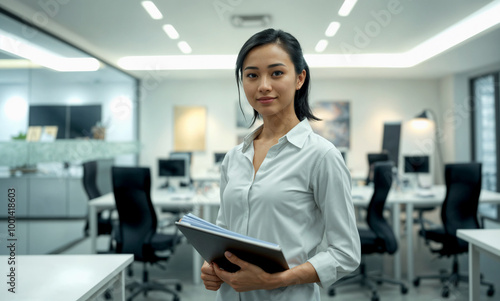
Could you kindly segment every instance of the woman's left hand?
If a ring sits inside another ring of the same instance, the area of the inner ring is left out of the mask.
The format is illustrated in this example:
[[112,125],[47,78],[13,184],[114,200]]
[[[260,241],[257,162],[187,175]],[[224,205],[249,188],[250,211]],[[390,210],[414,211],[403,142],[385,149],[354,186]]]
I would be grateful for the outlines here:
[[267,273],[259,267],[257,266],[242,260],[230,252],[226,251],[224,255],[232,263],[240,267],[240,269],[236,272],[232,273],[222,270],[217,264],[213,263],[215,272],[218,277],[238,292],[243,292],[260,289],[271,289],[279,287],[280,285],[275,286],[278,274],[271,274]]

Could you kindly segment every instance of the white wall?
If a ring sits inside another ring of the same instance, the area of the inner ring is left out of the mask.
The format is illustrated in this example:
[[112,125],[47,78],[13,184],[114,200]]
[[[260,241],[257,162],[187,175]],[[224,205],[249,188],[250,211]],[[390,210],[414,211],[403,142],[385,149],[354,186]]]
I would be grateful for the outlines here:
[[[156,166],[158,158],[165,157],[173,150],[173,107],[178,106],[200,105],[206,106],[208,116],[206,138],[206,151],[194,153],[193,165],[194,173],[202,172],[211,167],[213,161],[212,153],[216,151],[226,151],[236,145],[237,136],[241,132],[235,127],[236,115],[237,91],[234,79],[201,79],[199,80],[166,80],[153,89],[150,89],[140,103],[140,134],[142,150],[139,162],[142,166],[151,166],[154,181],[157,173]],[[381,151],[383,126],[384,121],[401,121],[405,124],[426,107],[439,112],[440,92],[439,80],[373,79],[313,79],[311,89],[311,103],[326,100],[349,100],[351,104],[351,149],[348,154],[348,165],[353,172],[365,173],[367,170],[366,153]],[[402,153],[415,147],[407,145],[416,141],[406,141],[403,136]],[[418,146],[425,152],[425,143]]]

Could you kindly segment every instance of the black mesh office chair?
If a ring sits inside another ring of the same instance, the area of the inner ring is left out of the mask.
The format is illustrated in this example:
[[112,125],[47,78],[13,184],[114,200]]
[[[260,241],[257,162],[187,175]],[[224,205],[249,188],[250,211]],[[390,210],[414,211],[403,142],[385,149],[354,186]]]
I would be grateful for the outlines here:
[[[102,195],[100,191],[97,186],[97,161],[89,161],[82,164],[83,168],[83,174],[82,183],[89,200],[90,201]],[[108,209],[108,211],[103,211],[98,213],[97,220],[97,235],[111,235],[112,231],[112,226],[111,213]],[[85,225],[84,232],[85,236],[89,236],[89,224],[88,219]],[[112,251],[112,244],[110,239],[110,245],[109,247]]]
[[[446,196],[441,208],[441,214],[442,226],[434,229],[426,229],[423,223],[418,234],[423,237],[432,252],[437,254],[441,257],[453,257],[452,269],[451,273],[442,272],[438,275],[419,276],[414,279],[414,285],[419,287],[421,279],[439,279],[443,282],[442,293],[442,297],[449,297],[450,284],[457,286],[460,281],[468,282],[468,277],[464,275],[459,275],[458,255],[464,253],[468,252],[468,244],[464,241],[456,236],[457,229],[475,229],[480,228],[477,215],[477,212],[481,187],[481,163],[460,163],[456,164],[447,164],[445,168]],[[487,296],[494,296],[494,286],[481,280],[481,285],[488,286]],[[430,245],[430,241],[441,244],[441,248],[435,249]]]
[[366,221],[369,228],[359,228],[358,230],[360,235],[362,259],[359,269],[359,273],[345,277],[330,287],[328,292],[330,296],[335,296],[335,288],[348,284],[357,283],[368,286],[372,292],[372,301],[377,301],[379,298],[376,287],[373,283],[373,281],[379,284],[384,282],[392,284],[399,285],[402,294],[406,294],[408,291],[407,287],[403,282],[379,276],[369,275],[366,270],[365,255],[376,253],[383,254],[394,254],[398,248],[397,240],[390,226],[384,216],[384,208],[386,201],[392,182],[392,171],[393,163],[389,161],[387,162],[378,162],[374,164],[374,175],[373,179],[374,187],[374,191],[367,210]]
[[389,155],[386,153],[368,153],[367,155],[368,163],[369,171],[368,169],[368,174],[366,180],[366,185],[369,185],[372,181],[373,183],[374,169],[374,164],[377,162],[384,162],[389,161]]
[[[175,226],[172,234],[157,233],[157,217],[151,199],[151,177],[149,168],[133,167],[112,167],[112,178],[114,195],[119,218],[119,228],[117,242],[117,253],[127,253],[134,254],[135,261],[143,262],[143,281],[139,283],[134,283],[126,287],[132,291],[131,296],[126,300],[131,300],[136,296],[142,292],[146,295],[148,291],[155,290],[163,291],[172,294],[174,301],[179,301],[180,298],[175,291],[170,289],[164,284],[149,281],[147,264],[157,264],[161,261],[167,261],[173,253],[181,238]],[[167,283],[175,285],[177,291],[181,291],[182,287],[179,280],[171,280]],[[166,255],[157,255],[158,251],[171,251]]]

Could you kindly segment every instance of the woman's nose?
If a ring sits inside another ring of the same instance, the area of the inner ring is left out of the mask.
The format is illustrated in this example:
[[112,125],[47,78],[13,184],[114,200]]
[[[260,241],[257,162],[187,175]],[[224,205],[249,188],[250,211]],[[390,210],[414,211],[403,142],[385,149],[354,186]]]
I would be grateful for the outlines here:
[[266,76],[262,76],[259,85],[259,92],[263,93],[268,92],[272,90],[271,82],[270,81]]

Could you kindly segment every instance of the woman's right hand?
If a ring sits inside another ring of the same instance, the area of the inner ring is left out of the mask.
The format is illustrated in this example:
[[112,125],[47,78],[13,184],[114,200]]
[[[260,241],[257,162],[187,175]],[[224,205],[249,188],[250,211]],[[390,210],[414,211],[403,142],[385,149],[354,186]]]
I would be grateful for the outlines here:
[[213,266],[205,261],[201,269],[201,278],[207,290],[217,291],[219,289],[223,282],[216,274],[214,270]]

